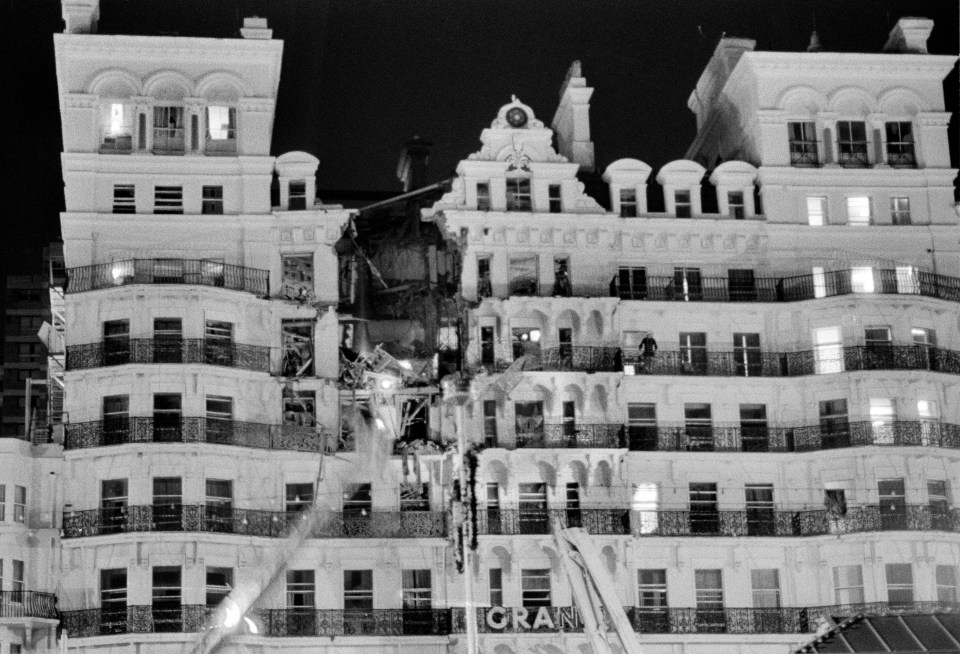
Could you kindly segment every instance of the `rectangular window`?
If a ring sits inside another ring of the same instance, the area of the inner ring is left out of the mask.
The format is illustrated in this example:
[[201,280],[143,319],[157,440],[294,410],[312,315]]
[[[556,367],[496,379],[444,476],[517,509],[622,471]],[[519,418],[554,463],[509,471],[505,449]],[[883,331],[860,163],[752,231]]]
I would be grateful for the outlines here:
[[103,396],[102,403],[103,439],[104,445],[114,445],[128,442],[130,432],[129,409],[129,396],[125,395]]
[[507,211],[532,211],[530,184],[530,178],[513,177],[506,180],[506,189]]
[[551,582],[549,569],[522,569],[521,574],[521,603],[524,608],[535,610],[540,607],[551,607]]
[[617,276],[615,279],[616,289],[616,295],[623,299],[631,299],[639,300],[647,298],[647,287],[646,272],[645,268],[639,267],[619,267]]
[[748,535],[769,536],[775,535],[776,531],[774,500],[774,489],[772,484],[746,484],[745,489],[745,504],[747,524]]
[[851,288],[854,293],[874,293],[876,287],[874,274],[871,267],[860,266],[851,268]]
[[815,123],[811,121],[796,121],[788,123],[790,158],[791,165],[797,167],[814,167],[819,164]]
[[184,342],[183,340],[182,319],[178,318],[155,318],[153,325],[154,336],[153,349],[153,363],[179,363],[183,361]]
[[879,513],[881,520],[881,530],[902,530],[908,527],[906,512],[905,485],[902,478],[896,479],[878,480]]
[[958,602],[958,588],[956,568],[950,565],[937,565],[935,575],[936,575],[937,601],[941,603],[952,604]]
[[634,618],[639,622],[640,632],[657,633],[669,633],[669,620],[666,569],[637,569],[637,611]]
[[1,484],[0,485],[0,522],[6,521],[6,486]]
[[769,433],[766,404],[739,404],[741,439],[741,444],[743,451],[763,452],[769,450]]
[[940,422],[939,404],[935,401],[922,399],[917,401],[917,407],[921,433],[921,444],[926,445],[937,444],[941,443],[942,432]]
[[894,445],[896,416],[894,403],[891,398],[869,398],[869,414],[871,425],[873,444],[882,445]]
[[909,197],[890,197],[890,208],[892,224],[897,225],[911,225],[910,201]]
[[844,350],[842,342],[842,334],[840,326],[814,329],[814,361],[816,374],[826,374],[844,371]]
[[887,122],[885,126],[887,162],[891,167],[916,167],[916,161],[914,147],[914,140],[911,122]]
[[211,141],[228,141],[236,139],[236,111],[234,107],[218,106],[208,106],[206,109],[207,131],[206,137],[209,145]]
[[703,290],[701,273],[700,268],[675,267],[672,292],[672,296],[665,299],[670,299],[688,301],[698,301],[703,300]]
[[400,511],[416,511],[423,512],[430,511],[430,485],[427,481],[423,483],[401,483],[400,488]]
[[725,625],[724,598],[722,580],[722,569],[701,569],[695,571],[696,613],[696,627],[698,633],[719,633],[725,631]]
[[827,296],[826,274],[823,267],[816,266],[812,268],[811,278],[813,289],[814,298],[822,298]]
[[729,216],[734,219],[742,220],[745,219],[745,210],[744,193],[741,191],[731,191],[727,193]]
[[155,531],[180,531],[182,527],[182,513],[183,509],[182,488],[182,479],[178,477],[155,477],[153,481],[153,506],[152,514]]
[[838,163],[844,167],[865,167],[869,165],[867,145],[866,128],[864,121],[837,121],[838,139]]
[[912,266],[896,266],[895,270],[896,282],[896,293],[901,294],[918,294],[920,291],[919,281],[916,268]]
[[521,255],[509,257],[509,270],[508,291],[510,296],[537,296],[539,283],[539,257],[535,255]]
[[204,214],[218,215],[223,214],[223,186],[202,186],[202,196],[201,213]]
[[562,297],[569,297],[572,293],[572,284],[570,274],[569,257],[565,256],[555,256],[553,261],[554,277],[553,296]]
[[520,483],[518,487],[518,505],[519,529],[521,534],[550,534],[550,527],[548,518],[547,507],[546,485],[542,483]]
[[627,424],[628,446],[631,451],[653,451],[658,449],[658,435],[656,409],[656,403],[628,403],[627,410]]
[[153,114],[153,148],[155,152],[170,154],[184,153],[184,116],[183,107],[171,106],[155,106]]
[[178,394],[155,394],[153,400],[153,438],[155,442],[182,442],[183,438],[182,405],[182,397]]
[[363,517],[369,517],[372,510],[372,504],[371,483],[351,483],[344,485],[343,496],[343,509],[344,517],[356,518]]
[[281,377],[314,377],[314,335],[315,325],[313,320],[293,319],[281,319],[282,360],[281,367]]
[[620,217],[637,217],[638,213],[637,193],[635,189],[631,188],[627,189],[619,189],[620,213]]
[[496,607],[503,606],[503,581],[501,568],[490,568],[488,571],[489,600],[490,606]]
[[480,346],[481,364],[487,366],[492,366],[495,362],[495,352],[494,329],[492,326],[482,326],[480,329]]
[[687,449],[694,451],[710,451],[714,449],[711,405],[707,403],[684,403],[685,430],[687,439]]
[[517,440],[542,439],[544,432],[543,401],[535,401],[531,402],[514,402],[515,424],[515,431]]
[[344,570],[343,574],[344,580],[344,611],[373,611],[373,577],[372,570]]
[[678,190],[674,192],[675,208],[675,214],[677,218],[688,218],[692,217],[692,211],[691,192],[688,190]]
[[869,225],[873,222],[872,215],[872,205],[871,198],[867,196],[846,197],[848,221],[848,224],[852,226],[865,226]]
[[812,226],[822,226],[828,223],[827,206],[827,198],[822,196],[806,197],[807,214],[808,224]]
[[641,534],[652,534],[658,532],[659,518],[659,486],[655,483],[638,483],[634,487],[633,497],[631,501],[631,509],[637,521],[636,529]]
[[478,296],[481,298],[492,296],[491,260],[493,258],[489,255],[478,255],[477,259],[478,287]]
[[182,186],[161,186],[157,185],[154,189],[154,213],[159,214],[183,214],[183,197]]
[[101,517],[101,526],[100,533],[118,533],[125,528],[128,486],[127,479],[119,479],[115,480],[101,480],[101,501],[100,505]]
[[15,593],[22,593],[25,589],[24,562],[20,560],[12,559],[12,581],[11,590]]
[[891,608],[897,608],[910,607],[913,603],[914,599],[912,569],[912,565],[908,563],[904,564],[885,564],[888,599]]
[[952,531],[951,524],[951,510],[947,482],[946,480],[928,480],[927,484],[928,504],[931,517],[931,527],[936,530]]
[[751,581],[753,597],[753,606],[756,608],[764,608],[773,609],[780,608],[780,592],[779,571],[776,569],[755,569],[751,571]]
[[288,187],[289,193],[288,206],[289,210],[304,210],[307,208],[306,187],[306,180],[291,180]]
[[706,333],[700,332],[679,332],[679,354],[681,366],[681,372],[685,374],[706,374],[708,365]]
[[833,577],[835,593],[835,604],[841,605],[860,604],[864,603],[864,589],[861,564],[839,566],[833,567]]
[[575,482],[568,482],[566,485],[565,501],[566,507],[565,513],[566,521],[566,527],[583,527],[580,500],[580,492],[579,483]]
[[130,358],[129,320],[112,320],[103,323],[104,364],[108,366],[128,363]]
[[558,184],[550,184],[548,188],[549,210],[550,213],[560,213],[562,209],[561,186]]
[[497,421],[497,404],[496,400],[485,400],[483,403],[483,428],[484,442],[486,447],[498,447]]
[[228,596],[233,587],[233,572],[232,568],[213,567],[206,567],[206,573],[205,588],[206,598],[205,602],[207,607],[214,608],[220,605],[223,600]]
[[288,609],[296,609],[311,608],[315,607],[315,574],[314,570],[286,570],[286,600]]
[[297,255],[282,255],[282,282],[280,294],[284,299],[310,301],[314,295],[314,267],[312,254],[299,254]]
[[719,520],[717,483],[689,483],[690,509],[690,529],[692,534],[716,534],[719,530]]
[[498,482],[488,482],[485,487],[486,509],[487,533],[496,535],[502,533],[499,488]]
[[107,569],[100,571],[100,634],[127,633],[127,569]]
[[760,347],[760,333],[733,333],[735,369],[737,376],[758,376],[762,374],[763,362]]
[[819,410],[820,416],[819,421],[822,443],[824,449],[849,446],[850,429],[846,399],[819,401]]
[[476,186],[477,196],[477,209],[480,211],[489,211],[491,208],[491,204],[490,187],[489,182],[478,182]]
[[135,196],[135,186],[131,184],[118,184],[113,186],[113,203],[112,212],[115,214],[132,214],[136,213]]
[[316,417],[316,402],[315,391],[295,391],[283,399],[283,430],[293,434],[315,434]]
[[26,523],[26,501],[27,489],[23,486],[15,485],[13,517],[14,522],[21,523]]
[[205,435],[207,442],[228,444],[233,442],[233,402],[231,397],[207,395],[205,399]]
[[402,609],[407,610],[418,610],[423,611],[432,609],[432,598],[431,569],[414,569],[412,570],[402,570]]
[[153,627],[155,632],[183,632],[181,570],[180,566],[157,566],[152,568],[152,601]]
[[295,514],[308,509],[313,502],[314,486],[312,483],[288,483],[285,487],[285,509],[288,514]]

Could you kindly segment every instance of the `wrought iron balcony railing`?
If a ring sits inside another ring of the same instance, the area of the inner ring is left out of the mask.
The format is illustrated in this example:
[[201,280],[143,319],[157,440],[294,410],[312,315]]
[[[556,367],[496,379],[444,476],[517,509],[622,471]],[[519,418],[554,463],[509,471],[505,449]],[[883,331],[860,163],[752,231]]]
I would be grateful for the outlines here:
[[[262,635],[274,637],[394,636],[444,636],[451,633],[451,609],[391,609],[351,610],[292,608],[288,609],[263,609],[250,612],[248,616],[257,623]],[[118,604],[115,608],[98,608],[63,612],[63,626],[71,638],[133,633],[197,633],[208,627],[215,609],[202,605],[159,606]]]
[[58,619],[55,594],[46,592],[30,591],[9,591],[0,591],[0,618],[29,618]]
[[67,269],[66,293],[76,293],[133,284],[172,284],[201,285],[241,291],[264,297],[269,296],[269,271],[208,260],[174,259],[130,259]]
[[695,347],[674,350],[660,349],[651,357],[642,356],[638,350],[623,353],[622,357],[624,366],[633,366],[634,374],[702,376],[790,377],[851,371],[916,370],[960,374],[960,351],[922,345],[883,345],[828,346],[817,350],[771,352],[748,348],[730,351],[718,351]]
[[513,439],[488,439],[486,447],[551,449],[578,448],[625,448],[631,451],[724,452],[802,452],[866,446],[916,446],[960,449],[960,425],[928,421],[897,421],[877,425],[872,421],[858,421],[827,427],[819,425],[783,426],[732,424],[701,425],[682,423],[660,423],[653,425],[606,423],[545,423],[536,428],[514,428]]
[[884,531],[940,531],[960,533],[960,510],[948,506],[902,505],[851,507],[843,512],[824,509],[783,510],[772,507],[749,508],[742,510],[672,510],[650,511],[622,509],[549,509],[545,510],[505,509],[482,509],[477,512],[477,533],[484,535],[546,535],[552,533],[552,522],[557,519],[563,527],[582,527],[592,535],[631,535],[637,537],[653,536],[798,537]]
[[106,342],[71,345],[66,346],[66,369],[71,371],[127,364],[151,364],[156,363],[189,364],[203,364],[236,368],[262,372],[270,372],[270,350],[268,346],[242,344],[209,339],[112,339]]
[[628,425],[625,429],[625,447],[632,451],[801,452],[865,446],[918,446],[960,449],[960,425],[926,421],[898,421],[876,425],[871,421],[859,421],[828,427],[817,425],[802,426],[690,425],[683,423],[648,425]]
[[125,417],[79,423],[65,424],[64,449],[79,449],[135,443],[165,443],[174,442],[219,444],[264,449],[309,452],[326,452],[345,451],[341,447],[342,443],[325,443],[321,434],[314,428],[307,428],[293,425],[276,425],[201,417],[188,417],[155,419],[151,417]]
[[590,296],[608,295],[626,300],[711,302],[790,302],[856,294],[863,295],[877,294],[916,295],[960,302],[960,278],[911,269],[871,269],[867,275],[861,270],[843,270],[778,278],[763,277],[731,279],[727,277],[699,277],[685,280],[670,276],[648,276],[621,286],[619,275],[613,278],[608,289],[602,288],[591,289],[574,287],[575,295]]
[[[134,532],[201,532],[278,538],[286,536],[305,517],[303,513],[245,509],[211,505],[168,504],[164,505],[139,505],[66,512],[63,516],[63,538],[74,538]],[[447,537],[447,515],[440,511],[374,511],[365,514],[331,513],[322,517],[309,533],[311,538],[428,538]]]

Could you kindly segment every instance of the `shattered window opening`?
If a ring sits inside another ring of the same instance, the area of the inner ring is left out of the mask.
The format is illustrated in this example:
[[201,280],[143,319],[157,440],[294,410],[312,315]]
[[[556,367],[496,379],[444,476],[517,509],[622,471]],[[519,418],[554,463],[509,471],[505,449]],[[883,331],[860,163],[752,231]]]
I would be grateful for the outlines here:
[[402,404],[400,438],[405,441],[428,440],[429,432],[429,416],[428,397],[404,400]]
[[429,487],[429,483],[413,483],[403,482],[400,486],[400,511],[430,511]]
[[313,325],[312,321],[296,320],[282,320],[283,353],[282,376],[291,377],[314,376],[314,356]]
[[538,264],[539,256],[533,255],[512,256],[509,261],[509,296],[536,296],[538,292],[538,283],[539,279]]
[[307,254],[305,255],[283,255],[282,260],[283,279],[280,291],[280,298],[302,302],[311,302],[315,301],[313,255]]

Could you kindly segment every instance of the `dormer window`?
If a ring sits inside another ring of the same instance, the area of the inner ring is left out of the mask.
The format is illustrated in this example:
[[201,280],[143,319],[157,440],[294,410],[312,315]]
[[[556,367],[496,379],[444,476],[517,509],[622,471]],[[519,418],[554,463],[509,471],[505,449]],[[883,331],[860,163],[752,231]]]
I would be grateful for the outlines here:
[[629,189],[619,189],[620,211],[620,217],[637,217],[638,213],[636,189],[631,188]]
[[688,190],[678,190],[674,192],[675,204],[675,213],[677,218],[692,218],[692,211],[691,192]]
[[886,122],[886,138],[887,164],[893,167],[912,167],[916,166],[914,147],[914,139],[912,133],[912,122]]
[[561,187],[559,184],[551,184],[548,189],[549,209],[549,213],[560,213],[562,210]]
[[184,153],[184,137],[183,108],[178,106],[156,106],[154,110],[153,133],[153,146],[154,152],[167,153]]
[[288,208],[291,210],[306,210],[306,180],[291,180],[289,184],[289,201]]
[[100,149],[103,153],[129,153],[132,149],[132,136],[131,113],[122,102],[111,102],[103,108],[103,138]]
[[206,151],[211,152],[236,152],[236,111],[234,107],[218,106],[207,106],[206,111]]
[[490,185],[489,182],[478,182],[476,186],[477,192],[477,209],[480,211],[489,211],[491,207]]
[[507,179],[506,189],[507,207],[507,211],[532,211],[530,183],[530,179],[525,177],[513,177]]
[[729,216],[734,219],[741,220],[745,219],[745,210],[744,193],[741,191],[731,191],[727,193],[728,199],[728,206]]
[[844,167],[865,167],[869,165],[865,122],[861,121],[838,121],[837,125],[838,133],[838,163]]

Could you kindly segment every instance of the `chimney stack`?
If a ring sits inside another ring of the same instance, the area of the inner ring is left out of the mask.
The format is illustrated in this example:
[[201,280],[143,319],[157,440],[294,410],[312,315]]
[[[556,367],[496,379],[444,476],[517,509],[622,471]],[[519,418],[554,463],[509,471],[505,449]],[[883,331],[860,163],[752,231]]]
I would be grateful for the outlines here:
[[594,89],[586,86],[586,81],[582,74],[581,61],[574,61],[570,67],[560,93],[560,102],[551,125],[557,137],[558,151],[572,162],[578,163],[581,171],[593,172],[595,168],[594,147],[590,133],[589,102]]
[[99,0],[62,0],[61,6],[62,16],[65,23],[65,33],[72,34],[91,34],[96,33],[99,16]]
[[883,52],[898,53],[928,54],[927,41],[932,31],[934,24],[932,20],[920,17],[904,17],[899,19],[897,23],[891,31],[888,39],[883,48]]
[[267,19],[255,16],[244,18],[243,27],[239,30],[243,39],[262,39],[264,40],[272,38],[272,30],[267,27]]

